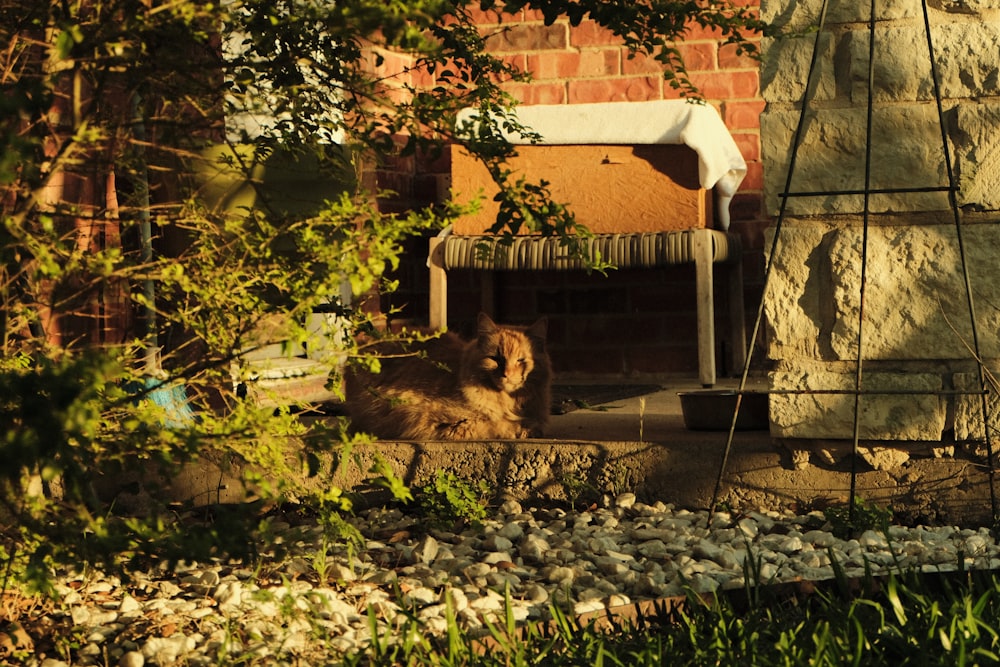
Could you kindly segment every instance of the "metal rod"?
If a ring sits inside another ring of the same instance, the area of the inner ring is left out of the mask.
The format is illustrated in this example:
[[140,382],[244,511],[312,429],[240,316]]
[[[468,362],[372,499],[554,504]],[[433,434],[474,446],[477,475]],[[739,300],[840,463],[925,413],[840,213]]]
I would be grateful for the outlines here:
[[985,394],[986,382],[986,373],[980,351],[977,322],[970,276],[965,251],[960,212],[956,196],[958,188],[955,182],[954,172],[944,119],[939,80],[936,67],[927,1],[921,1],[930,65],[930,71],[938,115],[942,146],[949,187],[949,200],[952,210],[970,320],[973,348],[976,358],[979,377],[979,388],[984,391],[981,400],[981,407],[987,456],[989,488],[992,521],[996,529],[999,520],[995,484],[994,454],[990,435],[988,402]]
[[856,510],[856,492],[858,450],[860,435],[861,393],[863,373],[863,343],[866,281],[867,277],[867,251],[870,216],[871,178],[871,170],[874,94],[875,18],[876,0],[870,0],[869,32],[869,50],[866,131],[863,207],[863,218],[858,322],[854,404],[852,452],[850,472],[850,482],[848,520],[853,526]]
[[[986,373],[980,351],[972,288],[962,232],[961,218],[956,195],[959,190],[956,184],[944,120],[939,81],[936,69],[927,3],[921,0],[933,85],[948,181],[948,186],[901,188],[871,188],[871,149],[874,92],[875,0],[871,0],[869,23],[870,30],[865,168],[865,189],[857,190],[791,192],[791,185],[805,124],[805,119],[818,59],[819,44],[825,25],[829,0],[823,0],[811,59],[801,103],[801,112],[793,138],[784,192],[779,194],[780,204],[763,278],[763,291],[750,337],[746,342],[747,352],[737,392],[737,400],[709,510],[714,514],[732,447],[743,394],[850,395],[855,396],[853,452],[851,470],[849,521],[854,522],[857,471],[856,465],[860,431],[860,397],[867,395],[933,395],[938,396],[979,395],[981,399],[989,481],[990,498],[994,527],[1000,526],[995,487],[995,462],[990,433]],[[972,343],[979,373],[979,388],[975,390],[948,390],[862,389],[864,295],[866,283],[867,247],[870,212],[870,195],[875,194],[900,194],[947,191],[953,214],[972,330]],[[752,348],[759,334],[764,312],[765,298],[773,269],[789,199],[799,197],[864,195],[864,207],[858,338],[858,351],[854,389],[806,389],[747,391],[746,386],[752,359]]]
[[901,194],[918,193],[941,192],[950,192],[958,189],[948,186],[929,186],[925,187],[899,188],[874,188],[867,191],[863,190],[841,190],[819,191],[807,191],[782,193],[777,196],[784,198],[789,197],[843,196],[852,195],[877,194]]
[[[736,402],[719,470],[709,508],[709,516],[715,511],[733,443],[737,423],[751,363],[753,345],[758,336],[763,317],[765,297],[777,254],[779,238],[786,212],[788,198],[781,198],[769,253],[764,272],[762,297],[758,306],[754,324],[746,344],[747,350],[739,384]],[[805,114],[811,89],[815,86],[814,75],[818,64],[819,45],[826,19],[828,0],[823,0],[820,11],[819,22],[814,41],[813,50],[801,102],[801,111],[793,138],[784,190],[789,193],[805,126]]]
[[850,396],[857,395],[895,395],[906,396],[915,395],[948,396],[989,394],[989,390],[940,390],[898,389],[865,389],[861,390],[853,389],[786,389],[782,390],[770,389],[762,391],[745,391],[743,395],[757,394],[780,395],[846,395]]

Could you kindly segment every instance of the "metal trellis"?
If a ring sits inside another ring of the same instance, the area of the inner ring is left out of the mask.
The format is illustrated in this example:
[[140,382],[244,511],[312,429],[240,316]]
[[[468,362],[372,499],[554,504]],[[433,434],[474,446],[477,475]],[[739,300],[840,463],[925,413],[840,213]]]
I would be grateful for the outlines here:
[[774,267],[789,200],[796,197],[863,196],[860,302],[857,333],[854,386],[853,390],[821,390],[802,393],[850,394],[853,398],[853,437],[850,475],[849,520],[853,523],[855,516],[858,448],[860,436],[861,398],[866,395],[902,393],[907,395],[923,393],[918,391],[886,391],[862,390],[865,292],[867,273],[868,236],[870,217],[870,197],[874,194],[900,194],[924,192],[946,192],[952,213],[971,327],[972,349],[978,370],[978,390],[955,392],[931,392],[939,395],[960,393],[980,396],[987,461],[991,514],[994,525],[999,521],[994,480],[994,457],[990,434],[987,395],[987,373],[982,359],[971,283],[966,256],[956,184],[945,124],[939,79],[936,67],[927,0],[921,0],[923,21],[930,61],[930,69],[948,185],[901,188],[871,188],[872,122],[874,105],[876,0],[870,2],[864,188],[860,190],[792,191],[792,182],[803,134],[819,57],[820,43],[825,27],[829,0],[823,0],[806,82],[801,101],[801,112],[793,135],[788,169],[765,268],[763,294],[747,344],[748,349],[738,387],[736,404],[709,509],[715,511],[733,443],[737,421],[752,362],[750,350],[760,331],[769,281]]

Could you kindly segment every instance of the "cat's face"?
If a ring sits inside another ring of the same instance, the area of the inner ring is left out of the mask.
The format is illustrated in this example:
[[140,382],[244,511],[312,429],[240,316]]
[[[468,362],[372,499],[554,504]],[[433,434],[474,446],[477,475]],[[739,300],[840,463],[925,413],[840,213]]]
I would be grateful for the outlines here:
[[535,348],[543,349],[544,331],[544,322],[535,325],[526,331],[505,327],[499,327],[484,316],[479,323],[478,348],[480,355],[478,367],[483,377],[496,388],[506,393],[513,393],[522,388],[535,367]]
[[534,362],[530,344],[521,336],[509,331],[502,331],[492,336],[486,341],[481,341],[482,358],[480,362],[480,367],[484,374],[496,388],[508,393],[513,393],[523,386],[534,366]]

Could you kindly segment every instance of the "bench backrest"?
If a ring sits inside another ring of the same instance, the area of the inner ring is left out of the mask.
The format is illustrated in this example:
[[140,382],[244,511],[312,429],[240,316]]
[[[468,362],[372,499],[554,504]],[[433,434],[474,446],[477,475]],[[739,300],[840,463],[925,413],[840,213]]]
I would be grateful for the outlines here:
[[[713,194],[699,185],[698,154],[684,144],[611,145],[523,145],[517,146],[517,155],[507,162],[515,179],[522,175],[530,182],[547,181],[553,200],[568,205],[578,221],[595,234],[656,232],[713,227]],[[481,235],[495,223],[499,207],[492,199],[498,190],[485,167],[458,145],[453,145],[451,155],[451,191],[456,200],[465,203],[483,194],[482,206],[478,214],[461,217],[453,226],[453,233],[459,235]]]

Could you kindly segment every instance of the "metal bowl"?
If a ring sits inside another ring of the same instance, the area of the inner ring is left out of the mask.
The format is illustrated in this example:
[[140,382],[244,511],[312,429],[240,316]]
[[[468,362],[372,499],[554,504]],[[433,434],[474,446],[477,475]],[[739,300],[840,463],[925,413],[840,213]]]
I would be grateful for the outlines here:
[[[680,398],[685,427],[690,430],[728,431],[732,424],[733,415],[736,408],[737,394],[736,390],[700,390],[677,393]],[[743,392],[736,425],[736,430],[763,430],[769,428],[768,395],[762,392]]]

